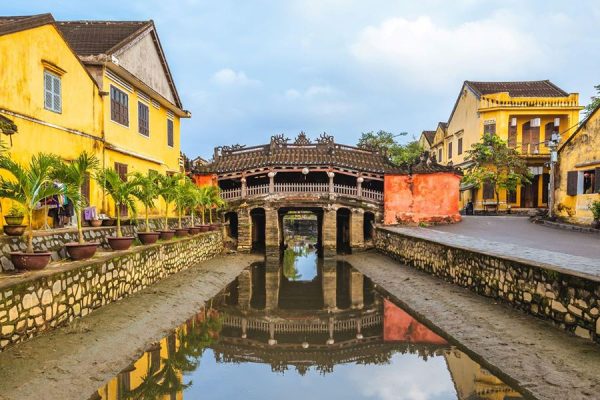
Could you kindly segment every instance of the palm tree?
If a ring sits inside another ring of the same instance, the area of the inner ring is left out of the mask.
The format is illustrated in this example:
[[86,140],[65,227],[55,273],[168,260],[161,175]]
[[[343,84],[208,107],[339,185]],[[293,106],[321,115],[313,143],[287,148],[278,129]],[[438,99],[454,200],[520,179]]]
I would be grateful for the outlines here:
[[211,202],[211,197],[209,191],[210,186],[203,186],[198,189],[199,192],[198,197],[198,204],[201,210],[201,217],[202,225],[206,225],[205,213],[208,207],[209,209]]
[[192,187],[193,185],[188,177],[182,175],[175,188],[175,197],[174,201],[176,205],[177,210],[178,222],[178,228],[183,230],[182,223],[182,218],[185,208],[190,204]]
[[111,197],[115,204],[117,223],[117,237],[119,238],[123,237],[121,229],[121,218],[120,207],[125,206],[134,214],[136,210],[135,203],[133,196],[136,191],[137,183],[132,179],[122,180],[118,173],[114,169],[106,168],[99,171],[96,180]]
[[191,224],[192,227],[195,227],[195,220],[196,208],[200,205],[201,201],[201,193],[199,188],[193,183],[191,183],[188,194],[188,207],[190,208]]
[[136,185],[136,189],[133,194],[143,205],[145,210],[145,232],[150,233],[149,216],[149,209],[155,207],[155,201],[159,195],[159,189],[158,184],[159,176],[157,172],[149,170],[146,176],[139,172],[133,173],[134,181]]
[[22,205],[28,219],[27,242],[27,253],[34,253],[33,244],[33,212],[37,204],[44,199],[57,195],[64,194],[64,189],[57,187],[52,180],[54,169],[59,161],[58,157],[50,154],[40,153],[32,157],[28,166],[24,166],[18,163],[11,158],[4,155],[0,156],[0,169],[8,171],[12,175],[13,179],[8,179],[0,176],[0,197],[12,200]]
[[82,222],[80,217],[82,209],[87,206],[86,200],[82,193],[82,187],[88,177],[97,172],[100,164],[98,159],[84,150],[76,159],[71,162],[63,162],[62,160],[57,163],[53,172],[53,177],[65,185],[66,196],[73,204],[74,211],[77,216],[78,244],[85,244],[84,239],[82,226]]
[[207,191],[210,199],[209,218],[210,224],[213,224],[212,211],[215,208],[215,212],[226,204],[224,200],[220,197],[220,189],[218,186],[214,186],[206,186],[208,187]]
[[164,230],[169,230],[168,223],[168,215],[169,205],[175,200],[176,194],[176,188],[180,179],[178,173],[173,175],[159,175],[158,184],[158,191],[159,195],[165,203]]

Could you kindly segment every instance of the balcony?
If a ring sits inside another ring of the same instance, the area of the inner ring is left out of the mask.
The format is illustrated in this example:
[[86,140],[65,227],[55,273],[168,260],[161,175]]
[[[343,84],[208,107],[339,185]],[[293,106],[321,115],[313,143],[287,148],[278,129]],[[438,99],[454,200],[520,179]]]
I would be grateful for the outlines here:
[[357,186],[350,186],[338,184],[331,185],[327,183],[276,183],[272,185],[267,184],[242,188],[223,190],[221,193],[222,198],[227,201],[231,201],[274,194],[292,194],[311,193],[317,195],[324,195],[333,194],[345,197],[349,197],[366,200],[372,202],[383,203],[383,192],[364,188]]

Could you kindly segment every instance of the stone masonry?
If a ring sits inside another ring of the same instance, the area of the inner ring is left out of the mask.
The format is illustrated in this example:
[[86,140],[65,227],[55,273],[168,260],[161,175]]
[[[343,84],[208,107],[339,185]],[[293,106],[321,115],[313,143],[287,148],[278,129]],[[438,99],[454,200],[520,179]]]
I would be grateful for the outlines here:
[[81,317],[105,305],[128,296],[166,277],[219,254],[224,250],[222,232],[216,231],[163,243],[145,246],[137,246],[127,251],[106,253],[86,261],[66,263],[22,276],[5,278],[0,284],[0,350]]
[[[486,251],[483,246],[469,247],[470,241],[459,241],[455,238],[442,243],[437,233],[421,229],[397,228],[378,228],[375,233],[375,245],[378,250],[404,264],[426,272],[450,282],[467,288],[479,294],[497,299],[533,315],[550,320],[556,325],[581,337],[593,340],[600,343],[600,277],[575,270],[569,271],[559,265],[552,265],[550,260],[537,261],[531,257],[518,257],[516,246],[511,253],[501,254],[491,249],[502,245],[489,242]],[[574,263],[584,263],[578,257],[572,256]]]

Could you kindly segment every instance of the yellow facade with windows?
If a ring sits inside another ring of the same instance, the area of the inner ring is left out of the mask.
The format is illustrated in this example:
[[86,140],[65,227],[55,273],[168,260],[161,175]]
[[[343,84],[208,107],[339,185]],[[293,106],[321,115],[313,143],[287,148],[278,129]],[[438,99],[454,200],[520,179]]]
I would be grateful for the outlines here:
[[[0,71],[0,115],[16,124],[18,132],[10,136],[0,135],[3,143],[9,147],[9,156],[26,165],[33,155],[41,152],[54,153],[66,161],[74,159],[84,150],[96,155],[103,167],[125,166],[126,173],[154,170],[162,174],[180,172],[180,118],[188,118],[190,113],[182,109],[152,21],[140,22],[119,41],[130,44],[119,49],[118,56],[124,60],[122,66],[115,55],[95,57],[78,51],[90,43],[81,43],[48,14],[28,17],[0,17],[0,57],[2,64]],[[98,212],[114,216],[114,206],[93,179],[89,188],[90,205],[96,206]],[[116,87],[127,95],[126,107],[128,119],[126,124],[115,122],[111,87]],[[141,50],[147,54],[155,51],[155,56],[148,55],[147,59],[128,56],[140,43],[147,47]],[[146,118],[142,122],[137,113],[143,103],[147,110]],[[44,209],[37,212],[36,225],[43,223]],[[2,215],[11,207],[10,202],[2,201]],[[154,213],[160,213],[164,208],[159,204]],[[140,134],[141,122],[146,129]],[[109,29],[119,21],[108,25]]]
[[[499,190],[500,210],[523,208],[538,208],[547,207],[550,151],[547,145],[553,132],[560,133],[563,142],[572,135],[578,124],[580,107],[577,93],[566,93],[548,81],[518,82],[475,82],[465,81],[445,129],[438,127],[432,149],[441,163],[445,165],[450,164],[464,169],[468,167],[467,152],[473,144],[480,142],[484,133],[499,135],[511,147],[516,149],[525,160],[533,177],[532,183],[520,185],[514,193],[508,193],[504,190]],[[461,207],[472,201],[476,210],[481,210],[496,204],[493,187],[473,188],[461,187]]]
[[559,147],[557,169],[557,177],[555,194],[556,198],[554,210],[556,215],[570,222],[580,224],[590,224],[593,220],[593,215],[589,208],[590,203],[594,201],[600,201],[600,112],[597,107],[581,124],[574,134]]

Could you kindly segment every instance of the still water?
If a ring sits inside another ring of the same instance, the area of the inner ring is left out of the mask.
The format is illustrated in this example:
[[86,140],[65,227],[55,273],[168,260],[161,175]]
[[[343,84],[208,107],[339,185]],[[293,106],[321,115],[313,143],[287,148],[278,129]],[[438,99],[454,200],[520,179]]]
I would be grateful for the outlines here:
[[369,279],[344,262],[322,261],[308,243],[295,243],[285,251],[280,260],[257,264],[242,272],[238,278],[208,303],[200,312],[159,342],[152,344],[140,358],[92,395],[92,399],[276,399],[376,399],[427,400],[457,399],[466,400],[509,400],[523,397],[446,340],[418,321],[378,290]]

